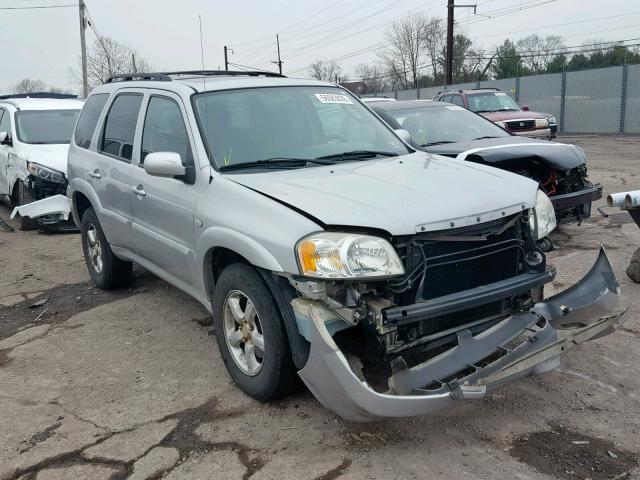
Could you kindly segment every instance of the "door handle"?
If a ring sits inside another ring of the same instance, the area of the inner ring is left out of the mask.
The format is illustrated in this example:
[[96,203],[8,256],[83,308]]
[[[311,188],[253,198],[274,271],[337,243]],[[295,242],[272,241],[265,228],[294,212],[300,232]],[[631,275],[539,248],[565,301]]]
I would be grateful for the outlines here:
[[88,173],[89,176],[93,178],[100,179],[101,177],[101,175],[98,169],[96,169]]
[[146,192],[143,190],[143,186],[140,184],[135,187],[132,186],[131,189],[133,192],[134,193],[139,196],[142,197],[146,196]]

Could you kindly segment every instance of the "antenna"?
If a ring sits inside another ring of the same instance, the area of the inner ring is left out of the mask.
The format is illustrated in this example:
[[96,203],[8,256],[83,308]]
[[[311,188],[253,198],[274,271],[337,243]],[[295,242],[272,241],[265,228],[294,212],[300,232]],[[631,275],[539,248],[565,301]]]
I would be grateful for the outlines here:
[[199,24],[200,37],[201,59],[202,68],[203,76],[203,87],[206,85],[205,78],[204,74],[205,70],[204,55],[203,42],[202,23],[200,14],[198,14]]

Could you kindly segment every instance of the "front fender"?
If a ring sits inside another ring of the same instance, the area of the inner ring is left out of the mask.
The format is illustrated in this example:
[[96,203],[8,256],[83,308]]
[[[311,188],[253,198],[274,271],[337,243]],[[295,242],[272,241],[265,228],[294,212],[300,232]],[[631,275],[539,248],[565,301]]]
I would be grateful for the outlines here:
[[70,180],[68,192],[71,192],[72,198],[72,213],[75,224],[79,226],[81,219],[79,218],[75,193],[80,193],[89,199],[92,207],[100,219],[103,209],[98,197],[90,184],[84,179],[76,177]]

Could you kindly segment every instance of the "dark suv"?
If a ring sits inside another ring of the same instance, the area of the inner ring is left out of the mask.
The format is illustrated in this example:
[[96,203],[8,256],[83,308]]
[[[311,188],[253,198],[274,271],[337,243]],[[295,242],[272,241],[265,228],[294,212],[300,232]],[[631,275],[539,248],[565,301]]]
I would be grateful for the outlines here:
[[552,135],[549,123],[548,115],[523,109],[506,93],[496,88],[477,88],[479,89],[442,91],[434,96],[433,100],[448,102],[461,106],[481,115],[513,134],[542,139],[550,139]]

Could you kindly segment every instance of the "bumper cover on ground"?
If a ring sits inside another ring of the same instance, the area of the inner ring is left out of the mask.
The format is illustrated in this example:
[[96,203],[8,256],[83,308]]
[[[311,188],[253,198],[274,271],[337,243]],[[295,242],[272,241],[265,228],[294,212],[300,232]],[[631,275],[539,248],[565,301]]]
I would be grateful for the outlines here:
[[[585,277],[572,287],[536,305],[529,311],[514,314],[474,337],[467,329],[458,332],[458,345],[416,366],[397,370],[389,379],[390,389],[387,393],[378,393],[353,373],[344,355],[338,348],[325,325],[324,307],[307,303],[304,313],[294,307],[297,315],[307,315],[311,327],[308,333],[311,346],[308,362],[299,374],[312,392],[323,405],[346,419],[354,421],[369,421],[389,417],[417,416],[452,407],[461,401],[481,398],[490,390],[533,373],[542,373],[557,367],[561,353],[586,341],[612,333],[623,322],[623,312],[615,312],[620,294],[618,285],[605,252],[601,250],[598,260]],[[440,380],[470,368],[474,371],[462,378],[444,383]],[[525,333],[527,338],[517,346],[508,345]],[[497,352],[502,352],[497,361],[483,362]]]

